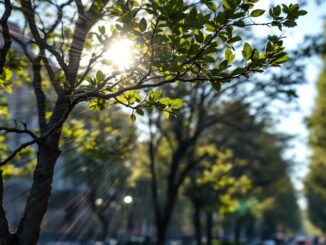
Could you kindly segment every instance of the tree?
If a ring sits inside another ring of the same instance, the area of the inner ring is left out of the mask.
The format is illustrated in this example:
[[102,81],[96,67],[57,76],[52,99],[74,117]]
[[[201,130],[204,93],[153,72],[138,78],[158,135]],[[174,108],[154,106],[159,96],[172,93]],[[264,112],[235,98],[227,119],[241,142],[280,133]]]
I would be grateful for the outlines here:
[[[184,104],[178,99],[163,98],[152,89],[160,86],[179,83],[191,83],[209,81],[218,91],[222,83],[257,72],[271,66],[278,66],[288,60],[280,37],[274,36],[268,37],[264,50],[259,51],[236,35],[236,29],[245,29],[255,25],[276,26],[280,29],[295,26],[297,18],[307,13],[296,4],[277,6],[269,11],[271,21],[264,23],[256,23],[251,20],[264,14],[265,10],[254,9],[256,0],[226,0],[218,7],[211,1],[203,1],[193,4],[182,1],[145,1],[140,4],[136,1],[106,0],[98,0],[83,2],[79,0],[68,0],[61,3],[50,1],[34,1],[28,0],[14,1],[6,0],[4,14],[1,21],[5,43],[1,50],[1,60],[6,60],[4,71],[1,75],[0,84],[5,88],[15,85],[15,80],[8,75],[5,70],[12,70],[11,62],[6,55],[11,40],[17,41],[29,63],[22,69],[32,71],[32,86],[38,111],[39,128],[37,133],[25,128],[12,128],[6,125],[0,131],[25,134],[31,138],[6,156],[2,156],[0,166],[4,166],[15,158],[18,153],[25,148],[35,145],[37,149],[36,157],[37,161],[33,178],[33,182],[24,213],[16,232],[10,232],[4,209],[0,210],[1,244],[36,244],[40,233],[40,225],[47,209],[55,165],[61,153],[60,146],[61,133],[66,121],[78,103],[88,102],[90,109],[104,109],[116,102],[132,110],[131,119],[135,121],[136,113],[142,115],[144,108],[151,109],[156,108],[163,111],[167,115]],[[112,43],[128,39],[134,46],[133,63],[121,65],[112,63],[115,57],[110,56],[111,60],[106,59],[105,52]],[[29,40],[19,38],[8,31],[7,17],[11,14],[11,9],[22,16],[22,25],[26,26],[23,32]],[[235,55],[231,48],[237,45],[244,47],[240,63],[233,63]],[[108,20],[113,20],[113,24],[109,28],[100,24]],[[215,55],[222,52],[224,56],[223,60],[214,59]],[[95,66],[101,62],[106,66],[105,71]],[[49,91],[44,89],[50,87]]]
[[[235,88],[231,85],[218,94],[204,85],[198,85],[194,87],[186,86],[180,87],[168,93],[181,97],[185,104],[180,113],[171,123],[162,121],[161,116],[155,117],[149,115],[150,138],[148,142],[149,170],[151,174],[153,203],[156,216],[156,225],[158,241],[164,244],[165,234],[173,214],[173,210],[186,179],[192,176],[193,172],[203,168],[203,162],[210,158],[212,153],[210,143],[224,150],[230,149],[241,150],[235,154],[236,158],[243,159],[250,163],[254,159],[262,159],[261,164],[273,162],[264,157],[270,150],[268,144],[264,141],[264,151],[256,153],[256,148],[261,142],[254,142],[252,135],[264,135],[266,140],[271,136],[264,131],[267,126],[263,123],[255,125],[256,118],[248,113],[249,108],[256,111],[257,117],[265,112],[266,108],[275,98],[275,94],[280,95],[280,85],[287,91],[287,85],[275,82],[275,93],[273,83],[265,90],[261,88],[264,83],[258,78],[257,80],[239,80],[239,86]],[[272,159],[280,160],[281,156],[281,151],[276,144],[273,153],[277,153]],[[283,177],[286,173],[283,163],[272,171],[278,171]],[[224,102],[231,97],[240,99],[240,102]],[[239,178],[248,172],[240,172],[233,177]],[[253,86],[244,93],[247,87],[246,81]],[[249,142],[244,148],[239,142]],[[268,174],[261,169],[261,177]],[[188,95],[191,88],[194,92],[192,96]],[[201,146],[204,150],[207,145],[207,151],[199,151]],[[248,131],[248,135],[242,132]]]
[[234,157],[231,150],[224,152],[218,151],[214,146],[210,145],[211,146],[202,146],[198,148],[206,148],[205,151],[211,151],[211,155],[216,157],[216,163],[212,163],[213,159],[206,160],[200,167],[192,171],[191,176],[187,177],[192,180],[185,183],[186,191],[186,196],[189,198],[193,205],[194,211],[194,225],[197,245],[201,245],[202,235],[202,229],[200,219],[202,211],[205,211],[206,217],[206,234],[207,244],[212,244],[213,240],[213,216],[214,212],[218,212],[220,214],[227,213],[234,209],[238,203],[238,199],[246,193],[250,189],[251,185],[250,179],[245,176],[234,177],[232,173],[234,167],[238,164],[243,164],[242,161]]
[[[306,178],[305,183],[306,195],[308,202],[308,215],[313,224],[325,231],[326,229],[325,214],[326,192],[326,183],[322,175],[326,168],[326,154],[325,156],[326,143],[325,139],[326,135],[326,121],[325,116],[326,108],[325,104],[326,86],[325,53],[323,55],[324,67],[317,82],[317,90],[318,94],[315,102],[315,106],[312,115],[307,119],[310,133],[309,138],[309,143],[312,150],[311,162],[309,168],[309,173]],[[325,43],[322,51],[325,51]]]
[[[220,124],[215,130],[227,135],[232,134],[232,137],[226,142],[224,147],[232,150],[234,155],[248,163],[245,165],[236,167],[235,171],[236,175],[245,175],[249,177],[252,183],[252,189],[242,199],[243,206],[235,211],[230,219],[234,222],[234,236],[236,240],[240,238],[240,234],[246,229],[250,231],[253,227],[256,220],[262,224],[257,233],[263,238],[267,238],[273,236],[278,229],[294,231],[300,228],[299,214],[294,189],[288,175],[291,162],[283,157],[283,153],[287,146],[288,136],[272,132],[272,124],[268,118],[262,118],[250,112],[246,105],[238,102],[232,102],[225,105],[225,111],[233,111],[237,108],[244,108],[241,110],[238,109],[236,114],[229,118],[229,124],[234,124],[241,121],[240,131]],[[286,215],[281,211],[287,210]],[[290,206],[284,210],[283,206]],[[264,226],[268,228],[264,232]],[[218,136],[223,138],[223,135]]]
[[[112,204],[123,199],[121,195],[128,188],[126,180],[130,174],[130,167],[126,166],[127,162],[134,147],[136,136],[135,128],[125,114],[115,110],[114,117],[109,117],[114,109],[110,108],[100,113],[96,112],[90,112],[82,113],[78,110],[73,120],[67,122],[67,126],[63,130],[63,138],[64,142],[62,148],[65,149],[69,148],[70,154],[63,159],[64,171],[64,177],[76,186],[84,184],[88,187],[86,198],[90,207],[98,219],[102,226],[99,233],[98,239],[103,241],[107,238],[110,226],[112,212],[114,212]],[[89,120],[84,119],[89,118]]]

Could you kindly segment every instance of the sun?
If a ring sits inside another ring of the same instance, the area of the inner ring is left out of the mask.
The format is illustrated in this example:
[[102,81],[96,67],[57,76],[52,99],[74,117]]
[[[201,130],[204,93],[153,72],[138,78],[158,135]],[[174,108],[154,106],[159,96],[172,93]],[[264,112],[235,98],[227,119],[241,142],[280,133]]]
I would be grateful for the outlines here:
[[119,70],[123,70],[127,69],[132,65],[133,61],[133,42],[127,39],[120,39],[122,40],[117,40],[109,46],[109,47],[105,54],[106,59],[118,67]]

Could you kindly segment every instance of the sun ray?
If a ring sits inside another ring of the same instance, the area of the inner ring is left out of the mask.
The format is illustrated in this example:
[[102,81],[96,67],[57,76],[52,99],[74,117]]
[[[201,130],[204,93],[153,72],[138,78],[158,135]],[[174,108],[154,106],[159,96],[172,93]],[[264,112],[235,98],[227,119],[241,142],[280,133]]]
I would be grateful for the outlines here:
[[107,59],[108,60],[114,64],[112,65],[116,65],[119,70],[124,70],[128,68],[132,65],[133,61],[133,52],[132,48],[133,46],[133,42],[127,39],[123,39],[121,40],[117,40],[113,43],[112,44],[106,52],[105,55]]

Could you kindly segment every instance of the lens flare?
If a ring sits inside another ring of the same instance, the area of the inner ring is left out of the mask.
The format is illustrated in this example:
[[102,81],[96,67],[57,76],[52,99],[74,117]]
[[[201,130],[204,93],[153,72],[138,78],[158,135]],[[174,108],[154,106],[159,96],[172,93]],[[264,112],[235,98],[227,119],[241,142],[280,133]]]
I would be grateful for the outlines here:
[[121,39],[123,40],[118,40],[113,43],[110,46],[105,55],[107,60],[108,60],[112,63],[117,66],[119,70],[123,70],[129,68],[130,66],[133,62],[133,42],[127,39]]

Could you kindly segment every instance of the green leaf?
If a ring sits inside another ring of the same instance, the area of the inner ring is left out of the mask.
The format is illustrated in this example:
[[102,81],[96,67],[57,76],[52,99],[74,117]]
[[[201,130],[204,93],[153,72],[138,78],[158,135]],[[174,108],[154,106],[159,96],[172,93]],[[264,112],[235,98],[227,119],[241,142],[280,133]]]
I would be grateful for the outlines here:
[[167,120],[170,116],[170,113],[166,111],[163,111],[163,113],[166,119],[167,117]]
[[223,0],[223,8],[226,10],[232,9],[231,8],[230,0]]
[[241,41],[241,37],[240,36],[236,36],[232,38],[227,41],[227,43],[232,45],[233,44],[236,42]]
[[94,110],[99,111],[105,109],[108,105],[108,101],[103,99],[98,98],[96,99],[95,99],[89,103],[88,108],[90,110]]
[[160,99],[159,102],[160,103],[164,105],[169,105],[171,103],[171,99],[167,97],[164,97]]
[[89,82],[91,85],[93,83],[93,79],[91,78],[92,77],[86,76],[85,80]]
[[128,103],[128,99],[123,96],[118,96],[117,99],[120,103],[127,104]]
[[258,60],[259,58],[259,51],[256,49],[254,49],[252,53],[251,58],[253,60]]
[[189,13],[188,15],[188,19],[191,21],[194,21],[197,17],[197,12],[196,8],[192,8]]
[[211,2],[206,2],[208,3],[205,3],[208,8],[214,12],[217,10],[217,7],[215,3]]
[[136,121],[136,117],[135,114],[131,114],[130,118],[132,122],[135,122]]
[[146,18],[142,18],[139,24],[140,31],[143,32],[147,29],[147,23],[145,19]]
[[198,43],[202,43],[204,40],[204,36],[202,32],[200,30],[196,29],[194,33],[195,33],[195,38]]
[[136,113],[142,116],[144,115],[144,111],[142,109],[138,108],[136,109]]
[[298,15],[303,16],[307,14],[308,12],[304,10],[299,10],[298,13]]
[[171,104],[170,107],[172,109],[179,109],[183,107],[184,105],[184,101],[181,99],[174,99]]
[[219,68],[221,70],[225,70],[226,69],[228,65],[228,61],[226,60],[225,60],[224,61],[220,63]]
[[140,4],[136,1],[132,1],[132,6],[134,7],[138,7],[139,5]]
[[149,101],[153,102],[157,102],[159,99],[159,98],[162,94],[162,90],[158,89],[160,90],[153,91],[155,90],[150,91],[149,96]]
[[245,22],[241,20],[237,21],[236,21],[232,24],[238,27],[242,27],[240,28],[245,27]]
[[245,60],[249,60],[251,56],[252,50],[252,48],[250,44],[246,42],[244,45],[242,52],[243,56],[245,59]]
[[237,68],[236,69],[232,71],[232,75],[238,75],[246,73],[247,69],[246,71],[246,68],[239,67]]
[[106,31],[105,32],[105,27],[103,26],[98,26],[98,29],[101,34],[104,35]]
[[273,8],[274,15],[277,17],[280,16],[281,12],[281,6],[279,5]]
[[210,23],[206,23],[205,26],[208,32],[215,32],[216,31],[216,27]]
[[273,63],[275,64],[282,64],[290,60],[290,58],[289,57],[285,55],[285,56],[282,57],[278,59]]
[[96,79],[99,83],[100,82],[104,81],[105,76],[102,71],[98,70],[100,71],[97,71],[96,75]]
[[233,54],[230,48],[227,48],[225,51],[225,57],[228,62],[228,64],[232,63],[232,62],[235,58],[235,54]]
[[11,94],[13,90],[12,89],[12,81],[13,72],[7,68],[6,67],[1,75],[0,73],[0,87],[2,87],[4,91],[10,94]]
[[219,82],[211,82],[212,86],[214,90],[219,91],[221,90],[221,83]]
[[253,10],[250,15],[252,17],[257,17],[262,16],[265,12],[265,10],[261,9],[255,9],[257,10]]

